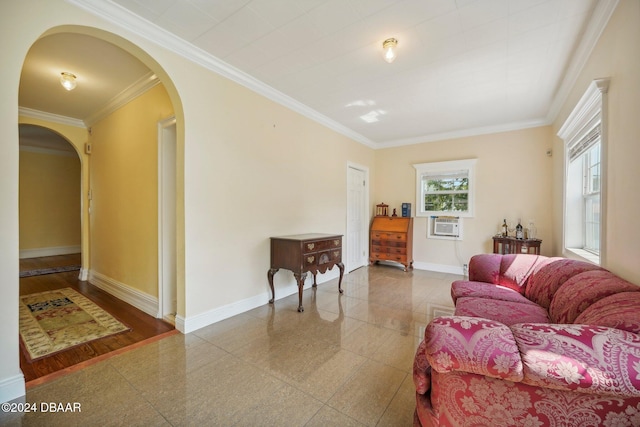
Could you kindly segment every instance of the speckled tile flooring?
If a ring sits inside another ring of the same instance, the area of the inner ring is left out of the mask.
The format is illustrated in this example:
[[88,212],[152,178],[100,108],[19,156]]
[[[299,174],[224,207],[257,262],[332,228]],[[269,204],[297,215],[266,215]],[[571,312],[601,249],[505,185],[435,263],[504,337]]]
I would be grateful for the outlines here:
[[[362,267],[343,277],[343,296],[337,293],[337,278],[304,292],[304,313],[297,313],[297,294],[257,308],[185,335],[178,334],[118,355],[50,382],[28,389],[25,401],[38,411],[19,415],[0,412],[0,425],[17,426],[374,426],[411,426],[413,421],[414,393],[411,371],[414,354],[429,319],[453,309],[449,292],[451,282],[461,276],[417,270],[406,273],[399,268],[388,266]],[[53,412],[62,403],[62,409],[72,409],[74,404],[82,411]]]

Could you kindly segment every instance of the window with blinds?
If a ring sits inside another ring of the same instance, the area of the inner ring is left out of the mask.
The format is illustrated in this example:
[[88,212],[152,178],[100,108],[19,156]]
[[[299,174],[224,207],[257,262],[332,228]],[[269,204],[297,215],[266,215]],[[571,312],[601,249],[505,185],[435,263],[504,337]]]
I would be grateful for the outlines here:
[[599,264],[602,260],[603,207],[602,200],[603,182],[605,177],[602,173],[605,169],[602,160],[602,152],[604,144],[602,131],[603,127],[603,108],[609,83],[609,79],[599,79],[592,83],[557,134],[565,141],[565,153],[566,157],[564,206],[565,216],[563,227],[564,235],[564,248],[592,262]]

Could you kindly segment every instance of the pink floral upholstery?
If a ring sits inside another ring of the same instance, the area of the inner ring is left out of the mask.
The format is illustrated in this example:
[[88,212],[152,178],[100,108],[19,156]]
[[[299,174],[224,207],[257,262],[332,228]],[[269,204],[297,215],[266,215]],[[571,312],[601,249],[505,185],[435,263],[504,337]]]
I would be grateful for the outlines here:
[[550,307],[551,299],[561,285],[565,283],[570,278],[586,271],[601,269],[601,267],[585,262],[561,258],[549,258],[546,263],[541,263],[538,269],[534,270],[529,280],[529,285],[525,291],[525,296],[529,299],[546,308]]
[[502,255],[498,254],[485,254],[481,257],[472,257],[469,263],[469,281],[484,282],[494,284],[500,284],[500,267],[502,259]]
[[440,373],[433,371],[433,388],[430,395],[416,394],[416,414],[422,426],[475,427],[511,427],[518,426],[527,427],[560,426],[565,427],[606,426],[610,427],[627,426],[640,426],[640,398],[625,398],[579,393],[571,391],[542,388],[521,383],[495,379],[462,372]]
[[529,300],[517,291],[503,286],[481,282],[465,281],[454,281],[451,286],[451,294],[454,305],[459,297],[473,297],[516,302],[522,303],[535,304],[535,303]]
[[548,312],[543,308],[537,305],[528,303],[521,303],[483,298],[464,297],[457,300],[455,314],[457,316],[468,316],[484,318],[498,321],[508,326],[513,324],[525,322],[532,323],[548,323],[549,319]]
[[573,323],[575,320],[583,311],[594,303],[610,295],[621,292],[632,291],[640,291],[639,287],[628,282],[620,278],[605,270],[593,270],[581,273],[567,280],[558,290],[555,294],[549,308],[549,315],[553,323]]
[[640,398],[640,335],[616,329],[589,325],[521,324],[512,326],[511,331],[518,344],[524,365],[524,383],[550,388],[566,390],[575,390],[586,393]]
[[634,333],[640,334],[640,292],[635,291],[633,292],[622,292],[606,297],[587,308],[575,319],[575,324],[587,324],[598,325],[615,328]]
[[454,281],[451,291],[456,307],[454,316],[437,317],[426,327],[425,336],[416,353],[413,376],[416,387],[415,426],[609,426],[640,426],[640,288],[597,266],[578,261],[540,256],[483,254],[473,257],[470,262],[469,281]]
[[503,255],[500,267],[500,279],[499,284],[517,291],[524,294],[529,278],[534,270],[541,264],[545,262],[547,258],[538,255],[526,254],[511,254],[507,255]]
[[427,327],[425,333],[425,355],[431,367],[438,372],[449,372],[459,370],[467,372],[472,372],[492,377],[518,381],[522,379],[522,365],[517,346],[509,328],[501,323],[473,317],[453,316],[444,316],[434,319]]

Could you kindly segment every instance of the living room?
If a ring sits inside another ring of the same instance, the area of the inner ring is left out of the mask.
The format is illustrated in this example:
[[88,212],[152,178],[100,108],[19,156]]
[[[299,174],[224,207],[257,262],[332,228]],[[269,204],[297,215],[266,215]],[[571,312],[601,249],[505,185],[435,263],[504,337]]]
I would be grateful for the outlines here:
[[[634,213],[640,202],[634,189],[635,161],[640,155],[640,124],[637,120],[640,66],[635,44],[639,40],[640,14],[636,1],[620,1],[550,124],[530,128],[463,136],[403,146],[372,149],[176,55],[150,41],[62,1],[36,5],[44,10],[35,20],[29,2],[7,6],[9,13],[3,15],[2,31],[7,41],[6,64],[2,71],[4,89],[8,96],[2,98],[3,150],[0,194],[5,207],[0,215],[3,289],[4,318],[0,334],[4,350],[0,365],[4,401],[20,395],[20,374],[18,366],[17,315],[18,204],[17,199],[18,156],[17,137],[19,78],[25,56],[34,41],[54,27],[70,25],[124,45],[133,43],[146,53],[149,67],[160,73],[174,108],[184,163],[184,186],[177,197],[185,202],[182,217],[179,278],[179,313],[189,325],[206,324],[238,303],[265,300],[269,236],[311,231],[344,233],[345,208],[344,174],[350,161],[370,171],[369,205],[383,202],[399,210],[401,202],[415,202],[415,164],[447,160],[478,158],[477,217],[464,220],[465,239],[456,247],[452,241],[427,241],[426,218],[416,219],[414,247],[417,268],[461,267],[461,260],[491,250],[491,238],[505,216],[510,219],[535,220],[544,255],[563,255],[563,208],[564,144],[556,133],[593,79],[610,77],[608,121],[606,248],[607,268],[633,283],[640,282],[637,270],[639,227],[634,225]],[[277,289],[293,285],[293,279],[277,283]]]

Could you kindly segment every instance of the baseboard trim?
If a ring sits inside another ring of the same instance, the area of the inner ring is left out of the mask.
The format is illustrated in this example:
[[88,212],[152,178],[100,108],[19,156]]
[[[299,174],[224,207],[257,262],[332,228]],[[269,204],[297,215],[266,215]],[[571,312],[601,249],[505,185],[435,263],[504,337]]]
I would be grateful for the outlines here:
[[[255,296],[207,311],[203,313],[188,317],[176,316],[175,327],[181,332],[186,334],[242,313],[264,305],[268,302],[271,297],[270,290]],[[276,301],[298,293],[298,285],[294,282],[284,286],[275,286],[276,296]],[[328,271],[324,274],[317,274],[317,283],[321,284],[338,277],[339,275],[336,267],[335,271]],[[309,273],[304,289],[306,290],[312,287],[312,277]]]
[[78,246],[65,246],[55,247],[41,248],[20,250],[19,254],[19,258],[22,259],[51,256],[72,254],[81,253],[81,246],[77,245]]
[[26,394],[25,380],[23,375],[19,374],[12,377],[10,377],[0,380],[0,403],[8,402],[25,396]]
[[90,270],[88,279],[91,284],[120,299],[127,303],[156,318],[158,311],[158,300],[157,298],[115,280],[103,274]]
[[430,263],[422,262],[414,262],[414,267],[415,269],[446,273],[460,275],[464,275],[464,271],[463,267],[459,266],[451,265],[446,265]]

